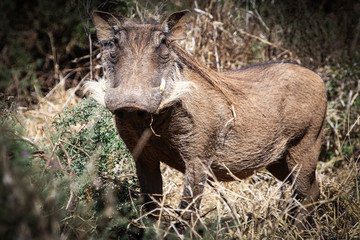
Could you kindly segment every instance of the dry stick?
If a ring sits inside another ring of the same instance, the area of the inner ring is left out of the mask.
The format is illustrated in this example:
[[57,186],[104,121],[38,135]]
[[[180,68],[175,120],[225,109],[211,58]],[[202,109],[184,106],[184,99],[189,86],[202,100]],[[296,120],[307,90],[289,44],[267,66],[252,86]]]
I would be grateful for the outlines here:
[[[264,39],[260,37],[249,33],[241,29],[239,29],[239,32],[242,34],[255,39],[260,41],[265,44],[269,45],[275,48],[277,48],[281,50],[285,53],[289,53],[291,57],[292,56],[294,55],[291,51],[279,46]],[[226,33],[231,34],[228,31],[221,27],[219,27],[220,30]]]
[[[86,59],[90,57],[90,54],[86,55],[85,55],[81,57],[74,58],[72,61],[72,63],[77,63],[81,61],[82,60]],[[96,50],[91,52],[93,52],[93,55],[98,53],[99,51],[100,53],[100,49],[96,49]]]
[[[53,145],[53,147],[52,152],[50,156],[47,160],[44,168],[41,174],[41,178],[42,177],[49,164],[49,163],[51,160],[51,159],[53,156],[57,147],[60,145],[57,144]],[[62,165],[60,165],[61,167],[62,169]],[[52,143],[51,140],[50,142]]]
[[64,109],[67,105],[71,99],[75,94],[76,92],[80,87],[87,77],[88,77],[89,73],[87,73],[78,84],[75,88],[74,90],[66,101],[64,105],[63,104],[62,109]]
[[241,224],[239,219],[238,218],[236,214],[236,212],[230,204],[225,196],[212,184],[210,180],[207,181],[210,186],[216,191],[224,202],[228,207],[230,210],[231,215],[233,215],[233,219],[237,222],[238,227],[240,227]]
[[165,207],[165,203],[167,195],[165,192],[162,196],[161,200],[161,204],[159,205],[160,207],[160,211],[157,223],[157,227],[158,229],[160,228],[161,220],[163,214],[163,210]]
[[152,131],[148,128],[146,129],[145,129],[137,143],[132,153],[133,158],[135,162],[136,162],[142,151],[152,134]]
[[360,120],[360,116],[359,116],[352,126],[350,128],[346,135],[347,136],[349,136],[351,131],[352,131],[356,124],[358,124]]
[[[333,122],[331,122],[331,119],[327,118],[327,120],[326,120],[329,124],[330,126],[333,130],[336,137],[336,141],[335,143],[338,149],[340,150],[342,148],[342,145],[340,141],[340,133],[339,135],[337,128],[338,130],[337,121],[334,126]],[[342,156],[341,151],[340,151],[340,155]],[[343,158],[338,158],[341,159]]]
[[70,176],[73,176],[73,172],[71,166],[71,159],[68,153],[61,142],[61,139],[58,144],[64,153],[66,157],[68,166],[70,170]]
[[207,215],[213,211],[217,209],[217,207],[215,207],[211,209],[201,215],[201,218],[203,218]]
[[153,122],[153,116],[151,113],[151,117],[150,128],[154,135],[158,137],[162,137],[160,135],[155,132],[152,126]]
[[352,41],[351,40],[350,49],[350,55],[353,56],[354,56],[354,55],[356,51],[355,51],[357,44],[359,36],[360,30],[360,19],[359,17],[358,23],[355,29],[354,33],[354,37]]
[[144,23],[144,19],[141,13],[139,8],[139,4],[138,1],[135,1],[136,5],[136,11],[138,16],[139,16],[141,23]]
[[76,71],[74,70],[73,70],[67,74],[64,78],[62,78],[58,84],[44,97],[46,99],[50,97],[59,87],[63,85],[68,78]]
[[21,99],[20,83],[20,81],[18,77],[15,73],[13,73],[11,74],[13,78],[15,81],[15,85],[17,93],[17,100]]
[[52,32],[47,32],[48,35],[50,40],[52,54],[52,58],[54,65],[54,77],[55,79],[59,79],[59,66],[57,62],[57,57],[56,50],[55,46],[54,39]]
[[293,53],[292,52],[275,44],[268,41],[262,38],[252,34],[248,33],[241,29],[239,29],[239,31],[240,33],[250,37],[258,40],[268,45],[272,46],[281,50],[285,52],[288,52],[292,57]]
[[[358,181],[355,181],[356,186],[356,190],[357,200],[360,201],[359,186],[359,185]],[[356,171],[357,173],[358,171],[357,166],[357,162],[358,162],[360,158],[360,153],[359,155],[355,162],[354,167]]]
[[[70,158],[68,153],[61,142],[61,139],[58,144],[63,151],[67,159],[68,166],[70,170],[70,177],[72,183],[73,180],[73,172],[71,166],[71,158]],[[68,210],[70,206],[73,196],[73,191],[70,186],[70,196],[65,209]]]
[[257,10],[258,9],[254,9],[255,15],[263,26],[265,27],[267,31],[269,31],[269,27],[267,27],[266,23],[265,23]]
[[[336,134],[338,143],[337,142],[340,155],[343,156],[341,149],[342,149],[346,141],[346,138],[344,138],[344,140],[340,142],[340,135],[338,134],[337,127],[334,126],[330,121],[331,120],[327,120],[327,121],[333,129],[335,134]],[[346,134],[345,136],[347,136],[350,141],[350,134],[353,129],[358,123],[360,119],[360,116],[358,116],[357,120],[349,127],[348,125],[349,130]],[[352,91],[350,91],[349,96],[350,99],[349,100],[350,103],[347,105],[349,106],[347,112],[349,112],[351,107],[355,100],[358,96],[358,93],[355,94],[353,98],[351,98],[352,94],[351,95]],[[347,121],[349,124],[349,113],[347,113],[348,117],[348,121]]]
[[[27,129],[20,120],[19,120],[17,115],[14,115],[14,117],[19,124],[21,125],[22,129]],[[19,137],[16,133],[15,136],[16,134],[19,138],[20,136]]]
[[[344,136],[346,129],[347,126],[347,130],[348,129],[350,128],[349,124],[350,126],[350,114],[349,114],[351,106],[351,103],[353,92],[354,91],[350,90],[348,96],[348,103],[346,104],[345,117],[344,122],[348,123],[347,124],[346,128],[345,126],[343,129],[342,135],[343,134]],[[351,140],[350,136],[347,135],[345,136],[348,136],[349,142],[351,145]]]
[[209,13],[200,9],[196,8],[194,8],[194,10],[195,12],[206,16],[210,19],[212,20],[213,18],[213,16]]
[[[89,48],[90,54],[89,53],[90,65],[90,81],[94,80],[93,79],[93,71],[92,73],[93,67],[92,58],[93,54],[92,49],[92,41],[90,31],[88,33],[89,44]],[[87,27],[89,30],[89,18],[87,18]]]
[[135,210],[136,214],[136,215],[140,215],[139,214],[134,202],[130,188],[128,190],[131,204],[133,209]]
[[213,35],[214,47],[215,57],[216,61],[217,71],[220,72],[220,66],[218,53],[217,48],[217,40],[216,42],[217,34],[217,28],[215,23],[211,24],[213,25]]
[[[52,147],[53,145],[53,149],[50,156],[50,159],[53,158],[55,151],[58,146],[58,144],[54,144],[48,136],[47,138],[50,143]],[[62,171],[64,168],[62,165],[59,157],[56,157],[58,163]]]
[[87,153],[82,149],[68,142],[61,139],[59,141],[66,144],[71,146],[75,148],[84,153],[87,157],[88,158],[90,159],[90,157],[88,153]]

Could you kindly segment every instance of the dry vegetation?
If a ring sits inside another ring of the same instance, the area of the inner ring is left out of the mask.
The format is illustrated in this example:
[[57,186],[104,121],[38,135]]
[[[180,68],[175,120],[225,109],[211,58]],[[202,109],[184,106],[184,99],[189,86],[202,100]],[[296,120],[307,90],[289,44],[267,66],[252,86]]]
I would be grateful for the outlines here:
[[[322,157],[319,162],[317,174],[320,184],[321,198],[316,204],[313,228],[302,233],[293,228],[291,217],[292,207],[299,204],[292,199],[290,186],[273,178],[268,172],[262,171],[247,180],[228,183],[210,182],[205,191],[199,213],[200,221],[197,226],[188,226],[186,233],[180,233],[177,227],[181,221],[176,211],[182,187],[182,174],[162,164],[164,182],[164,196],[160,211],[163,220],[151,222],[142,210],[132,161],[122,145],[120,153],[113,151],[101,145],[101,141],[111,144],[119,139],[112,141],[92,130],[92,136],[99,139],[98,146],[88,147],[93,142],[71,141],[100,123],[100,132],[110,129],[104,136],[114,130],[109,115],[105,115],[106,110],[80,99],[75,93],[81,86],[81,82],[75,87],[65,88],[68,68],[58,68],[60,81],[47,96],[36,95],[37,104],[27,107],[17,108],[11,98],[6,98],[2,108],[1,123],[18,127],[1,142],[4,147],[8,140],[18,139],[31,145],[32,156],[21,163],[31,167],[27,173],[16,169],[12,163],[11,147],[1,149],[1,187],[8,197],[1,195],[8,209],[0,210],[5,214],[14,213],[14,221],[6,217],[6,223],[0,227],[0,235],[24,239],[36,238],[55,239],[118,239],[157,238],[254,239],[360,239],[360,175],[359,171],[360,145],[360,68],[356,62],[340,65],[333,62],[309,65],[323,78],[328,88],[329,105]],[[297,55],[297,51],[288,49],[280,26],[269,26],[256,9],[236,8],[233,0],[221,5],[209,0],[206,6],[194,6],[194,20],[188,30],[188,38],[180,44],[189,52],[205,64],[220,71],[239,68],[249,64],[268,61],[290,61],[302,63],[302,58]],[[93,54],[93,63],[84,62],[83,67],[93,66],[92,77],[100,77],[98,58]],[[145,18],[155,17],[140,3],[132,10]],[[15,221],[16,234],[6,230]],[[88,112],[88,120],[73,120]],[[86,105],[79,109],[75,107],[79,102]]]

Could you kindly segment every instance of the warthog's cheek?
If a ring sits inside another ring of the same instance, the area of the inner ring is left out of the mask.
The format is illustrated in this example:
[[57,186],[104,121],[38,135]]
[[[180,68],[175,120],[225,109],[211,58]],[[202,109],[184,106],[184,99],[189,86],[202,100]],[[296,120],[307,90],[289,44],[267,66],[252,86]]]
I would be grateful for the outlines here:
[[162,86],[155,88],[152,89],[152,95],[150,99],[150,104],[148,105],[152,106],[149,108],[152,110],[148,112],[153,113],[155,113],[157,110],[162,100],[164,91],[165,91],[165,82],[164,84],[162,92],[161,89]]

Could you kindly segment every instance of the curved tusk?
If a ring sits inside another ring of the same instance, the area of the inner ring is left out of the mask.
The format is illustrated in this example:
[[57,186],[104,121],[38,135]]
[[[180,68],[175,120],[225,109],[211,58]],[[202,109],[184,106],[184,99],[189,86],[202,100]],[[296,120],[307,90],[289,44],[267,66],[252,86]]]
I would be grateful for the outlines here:
[[161,93],[165,90],[165,88],[166,82],[164,78],[163,79],[162,77],[161,82],[159,89]]

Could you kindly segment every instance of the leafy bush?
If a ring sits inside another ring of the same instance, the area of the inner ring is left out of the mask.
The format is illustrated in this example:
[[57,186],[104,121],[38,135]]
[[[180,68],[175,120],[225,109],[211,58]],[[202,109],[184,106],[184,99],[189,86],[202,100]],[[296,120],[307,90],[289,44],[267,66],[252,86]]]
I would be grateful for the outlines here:
[[53,190],[57,187],[48,177],[38,177],[42,174],[37,167],[36,162],[31,160],[31,154],[34,150],[34,147],[22,138],[18,130],[12,128],[9,124],[13,120],[1,115],[0,122],[0,180],[0,223],[0,239],[13,239],[50,238],[58,236],[56,223],[58,219],[58,201],[61,197],[62,193],[53,191],[43,192],[43,190],[49,187]]
[[[54,139],[59,145],[56,155],[61,163],[64,167],[63,171],[67,172],[72,180],[70,185],[71,193],[75,196],[70,209],[77,209],[80,205],[84,208],[92,207],[84,212],[93,213],[87,218],[94,229],[90,236],[104,237],[106,239],[114,234],[120,236],[124,234],[137,238],[143,234],[143,231],[129,224],[133,218],[137,217],[136,207],[140,202],[138,196],[134,194],[139,190],[132,159],[124,144],[118,135],[114,126],[111,113],[103,107],[98,105],[93,99],[88,99],[71,109],[67,109],[56,118],[54,125],[58,134]],[[72,232],[74,227],[72,221],[65,225]]]
[[[52,149],[39,150],[12,130],[6,129],[0,139],[1,147],[1,162],[0,176],[2,180],[0,187],[1,221],[5,224],[0,227],[0,239],[24,238],[28,239],[42,237],[56,240],[60,235],[70,239],[106,239],[121,236],[132,239],[137,239],[149,233],[131,224],[131,220],[138,217],[141,202],[137,192],[139,188],[135,177],[133,165],[128,152],[115,131],[110,113],[101,106],[97,105],[92,99],[87,99],[72,109],[68,109],[56,118],[53,124],[58,134],[51,139],[54,144]],[[1,122],[8,122],[14,126],[16,122],[9,114],[0,118]]]

